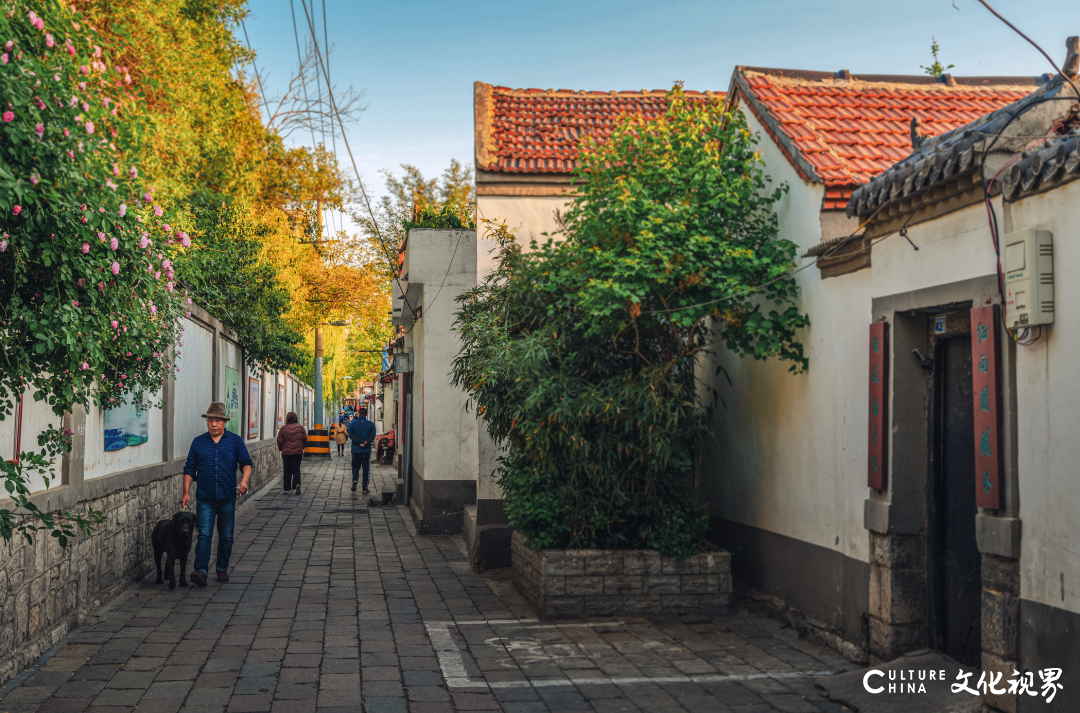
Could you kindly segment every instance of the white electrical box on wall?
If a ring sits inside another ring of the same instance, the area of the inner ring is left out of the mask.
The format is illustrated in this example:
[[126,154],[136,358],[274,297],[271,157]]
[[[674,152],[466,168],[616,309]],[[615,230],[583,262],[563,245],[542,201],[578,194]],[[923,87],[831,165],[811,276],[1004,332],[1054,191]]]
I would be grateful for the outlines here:
[[1052,234],[1047,231],[1025,229],[1007,234],[1003,241],[1005,297],[1007,326],[1013,330],[1052,324],[1054,320],[1054,283]]

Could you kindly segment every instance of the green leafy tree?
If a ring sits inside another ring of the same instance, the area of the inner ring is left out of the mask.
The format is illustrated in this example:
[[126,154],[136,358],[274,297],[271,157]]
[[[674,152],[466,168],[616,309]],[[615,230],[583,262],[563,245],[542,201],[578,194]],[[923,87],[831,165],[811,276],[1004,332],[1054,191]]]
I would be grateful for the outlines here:
[[704,544],[706,518],[694,492],[694,465],[712,404],[701,399],[694,374],[699,355],[720,342],[740,355],[790,360],[796,373],[808,366],[796,333],[809,322],[796,308],[797,285],[791,275],[796,245],[777,238],[777,222],[772,207],[785,189],[769,187],[753,138],[740,114],[726,114],[721,103],[690,102],[678,86],[669,93],[669,110],[654,121],[629,116],[616,126],[609,140],[582,147],[575,179],[578,194],[564,217],[565,241],[535,244],[524,253],[501,224],[487,227],[500,246],[498,267],[482,285],[459,298],[461,309],[455,324],[464,346],[453,364],[453,381],[468,391],[491,436],[507,448],[498,471],[510,522],[538,547],[618,549],[644,547],[679,556],[690,556]]
[[368,213],[366,206],[353,208],[350,212],[353,219],[361,228],[361,234],[386,262],[388,278],[397,275],[398,251],[407,238],[408,230],[421,224],[430,227],[454,227],[475,225],[475,194],[472,169],[453,158],[439,178],[426,179],[417,167],[402,163],[403,175],[399,177],[387,170],[382,171],[388,192],[371,206],[373,215]]

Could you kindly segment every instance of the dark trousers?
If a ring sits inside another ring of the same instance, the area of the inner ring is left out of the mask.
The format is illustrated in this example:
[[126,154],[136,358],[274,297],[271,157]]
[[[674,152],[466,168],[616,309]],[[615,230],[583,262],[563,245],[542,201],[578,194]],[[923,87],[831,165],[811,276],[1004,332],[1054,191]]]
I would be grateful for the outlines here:
[[364,490],[368,489],[370,469],[370,463],[371,451],[362,453],[352,452],[352,480],[354,483],[358,481],[361,469],[363,473],[363,478],[362,487]]
[[344,455],[344,450],[345,444],[343,443],[338,443],[337,446],[337,453],[340,457]]
[[300,486],[300,468],[303,457],[303,454],[287,455],[282,454],[284,476],[283,474],[283,491],[289,491],[296,487]]

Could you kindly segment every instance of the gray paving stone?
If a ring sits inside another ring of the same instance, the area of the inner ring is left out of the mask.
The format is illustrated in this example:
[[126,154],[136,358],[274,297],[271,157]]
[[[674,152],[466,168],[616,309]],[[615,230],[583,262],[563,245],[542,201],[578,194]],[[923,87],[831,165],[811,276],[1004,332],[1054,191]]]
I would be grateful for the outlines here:
[[[49,662],[3,694],[2,712],[39,713],[138,711],[204,713],[433,713],[499,710],[515,713],[591,710],[597,713],[773,711],[785,708],[826,710],[810,678],[737,682],[613,685],[607,677],[683,676],[687,674],[831,671],[850,666],[834,653],[802,640],[773,621],[743,613],[713,618],[609,621],[601,625],[533,626],[534,613],[511,586],[508,569],[473,574],[458,542],[447,537],[418,537],[405,507],[355,507],[365,502],[350,490],[342,460],[304,465],[305,491],[301,497],[269,491],[258,501],[250,500],[239,510],[230,583],[166,591],[151,582],[137,583],[59,646]],[[525,683],[535,677],[564,679],[566,675],[596,677],[596,684],[491,689],[481,681]],[[442,667],[456,656],[477,686],[448,688]],[[393,469],[375,466],[376,488],[393,482]]]

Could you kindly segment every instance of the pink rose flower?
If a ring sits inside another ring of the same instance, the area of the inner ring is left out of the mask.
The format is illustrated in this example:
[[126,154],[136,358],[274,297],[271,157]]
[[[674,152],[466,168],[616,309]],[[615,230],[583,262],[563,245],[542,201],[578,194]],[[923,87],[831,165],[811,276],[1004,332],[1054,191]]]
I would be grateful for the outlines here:
[[36,185],[40,182],[38,177],[37,177],[36,173],[32,173],[30,177],[30,182],[31,180],[32,185]]
[[156,314],[157,310],[157,306],[152,304],[150,307],[151,314]]
[[73,300],[72,302],[74,307],[78,307],[79,303],[77,300]]
[[54,47],[55,43],[54,39],[51,33],[46,33],[46,41],[47,47]]
[[8,246],[8,242],[5,240],[1,241],[0,242],[0,253],[5,252]]
[[184,234],[181,241],[183,247],[190,247],[190,239],[188,235]]
[[112,321],[111,322],[111,327],[115,329],[118,328],[118,321],[114,320]]
[[87,362],[83,362],[81,366],[82,371],[83,370],[87,370],[89,369],[89,365]]
[[41,122],[35,125],[34,129],[40,139],[43,136],[45,129],[44,125]]
[[36,14],[34,11],[30,11],[28,15],[29,20],[32,25],[36,24],[37,19],[38,19]]
[[161,275],[161,273],[160,271],[156,271],[154,274],[154,276],[155,280],[159,280]]
[[167,270],[170,269],[171,265],[171,261],[169,259],[165,259],[162,264],[162,267]]
[[80,73],[84,75],[88,75],[89,71],[88,67],[84,65],[82,65],[79,70]]
[[88,134],[93,134],[95,129],[94,124],[92,121],[87,121],[85,125],[86,130]]
[[125,217],[127,210],[127,205],[122,203],[119,207],[118,211],[118,215],[121,217]]
[[151,193],[147,192],[145,192],[143,198],[146,203],[151,203],[153,199]]
[[15,205],[13,208],[13,215],[18,215],[22,212],[22,207],[19,205]]
[[129,176],[132,180],[133,179],[137,178],[138,174],[138,172],[135,166],[131,166],[129,169]]
[[120,271],[120,267],[118,262],[114,261],[111,266],[111,271],[113,275],[118,275],[119,271]]
[[173,291],[174,287],[173,282],[168,282],[166,286],[167,291],[171,293]]
[[3,122],[7,123],[13,121],[15,117],[14,112],[9,110],[2,113],[2,118]]
[[117,238],[114,237],[110,239],[110,249],[114,251],[118,249],[118,242]]
[[39,17],[35,23],[34,22],[34,27],[39,30],[43,30],[44,28],[44,20],[40,18]]
[[5,66],[9,61],[9,56],[6,52],[2,54],[0,54],[0,62],[2,62]]
[[112,171],[113,175],[118,176],[120,175],[120,169],[118,165],[119,164],[114,164]]
[[90,247],[88,243],[84,242],[82,248],[82,252],[85,254],[89,252]]
[[4,47],[5,51],[11,51],[13,47],[14,43],[10,40],[5,43]]
[[163,209],[159,206],[154,206],[154,215],[160,218],[163,214]]

